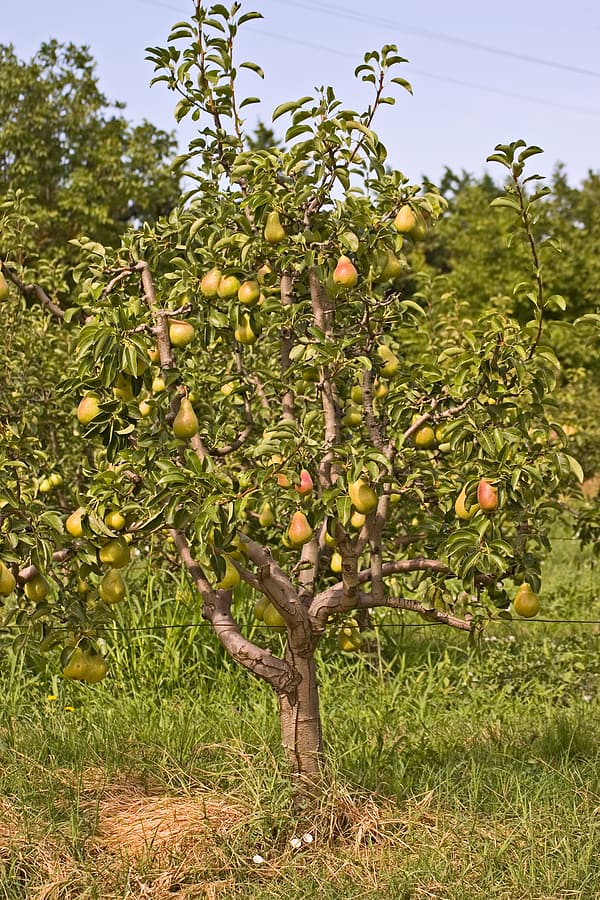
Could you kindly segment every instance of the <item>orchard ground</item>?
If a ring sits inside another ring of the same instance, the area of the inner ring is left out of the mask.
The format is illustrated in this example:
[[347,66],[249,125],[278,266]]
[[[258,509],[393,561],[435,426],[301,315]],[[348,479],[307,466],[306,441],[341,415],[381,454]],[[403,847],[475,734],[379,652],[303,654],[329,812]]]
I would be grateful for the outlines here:
[[[588,898],[600,896],[600,659],[598,652],[600,625],[517,622],[493,625],[478,646],[469,646],[467,636],[408,617],[404,628],[379,628],[377,648],[372,655],[339,655],[333,640],[324,642],[320,663],[327,751],[333,787],[312,819],[292,816],[291,794],[280,745],[272,692],[232,663],[203,625],[188,629],[160,627],[202,621],[197,601],[179,572],[148,579],[140,570],[138,588],[131,589],[129,632],[116,635],[109,645],[110,679],[92,688],[61,680],[57,660],[11,654],[8,634],[1,664],[5,687],[1,716],[0,895],[7,900],[63,898],[183,897],[232,898],[506,898]],[[581,552],[566,532],[556,539],[544,570],[542,618],[597,619],[600,581],[590,549]],[[151,612],[145,611],[144,589],[160,598]]]

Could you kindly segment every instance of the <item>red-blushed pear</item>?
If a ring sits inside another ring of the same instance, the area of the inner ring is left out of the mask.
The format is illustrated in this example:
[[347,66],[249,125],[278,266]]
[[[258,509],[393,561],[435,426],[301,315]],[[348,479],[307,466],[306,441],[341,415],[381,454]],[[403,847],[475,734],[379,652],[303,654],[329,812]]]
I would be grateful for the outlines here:
[[7,281],[3,273],[0,268],[0,301],[3,301],[7,299],[9,295],[9,289]]
[[193,340],[195,333],[195,329],[193,325],[186,321],[175,319],[171,319],[169,325],[169,337],[171,345],[177,348],[184,348]]
[[357,480],[349,484],[348,489],[349,496],[356,511],[366,516],[373,512],[376,509],[378,501],[377,495],[371,486],[365,482],[361,477]]
[[73,538],[80,538],[83,536],[82,517],[85,512],[85,507],[80,507],[70,514],[66,520],[65,525],[66,530]]
[[341,255],[333,272],[332,279],[335,284],[345,288],[351,288],[356,285],[358,278],[357,270],[349,258],[345,255]]
[[199,423],[190,400],[184,396],[181,401],[179,409],[173,421],[173,434],[179,439],[186,440],[191,438],[198,434],[199,428]]
[[309,542],[313,536],[313,530],[309,523],[305,514],[301,511],[296,511],[293,515],[287,532],[289,541],[293,547],[299,547]]
[[486,478],[482,478],[479,483],[477,489],[477,501],[481,509],[485,512],[492,512],[498,509],[499,502],[498,497],[498,489]]
[[405,204],[398,210],[393,223],[397,231],[403,234],[409,234],[414,229],[417,224],[417,216],[411,207]]
[[466,499],[467,489],[465,484],[461,490],[455,502],[454,509],[455,507],[455,512],[458,518],[464,521],[469,521],[473,516],[479,507],[477,503],[472,505],[467,508],[466,503]]
[[101,599],[108,604],[115,604],[123,601],[126,593],[125,584],[121,575],[117,568],[111,568],[104,576],[100,582],[98,588],[98,592]]
[[212,298],[216,297],[222,276],[222,272],[216,267],[210,269],[202,278],[200,284],[200,291],[205,297]]
[[285,231],[281,223],[279,213],[278,211],[273,211],[268,214],[264,232],[264,237],[267,242],[272,243],[278,243],[284,240],[285,236]]
[[13,592],[16,586],[16,579],[8,567],[0,560],[0,596],[6,596]]
[[87,393],[81,400],[77,408],[77,412],[76,414],[79,422],[84,425],[88,424],[100,413],[99,399],[97,395],[93,393]]
[[250,307],[257,305],[260,298],[260,287],[257,281],[253,280],[247,280],[241,284],[237,294],[239,302],[244,305]]
[[312,478],[310,474],[306,469],[302,469],[300,473],[300,484],[294,486],[294,488],[301,497],[307,497],[312,491],[314,486]]
[[221,277],[217,291],[218,297],[221,299],[230,299],[237,296],[238,291],[240,287],[240,282],[238,278],[233,275]]
[[539,612],[540,605],[539,599],[528,583],[523,583],[519,588],[515,596],[513,603],[514,609],[517,614],[522,617],[529,618],[534,617]]

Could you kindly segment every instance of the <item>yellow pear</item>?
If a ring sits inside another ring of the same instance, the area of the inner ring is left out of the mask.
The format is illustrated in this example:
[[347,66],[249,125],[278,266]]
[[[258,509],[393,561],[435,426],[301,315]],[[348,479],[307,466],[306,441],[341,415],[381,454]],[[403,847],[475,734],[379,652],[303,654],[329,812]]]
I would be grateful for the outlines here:
[[399,366],[399,361],[397,357],[388,345],[382,344],[377,347],[377,353],[381,361],[379,372],[380,376],[386,378],[391,378],[397,373]]
[[97,395],[93,393],[87,393],[81,400],[77,408],[77,417],[80,423],[84,425],[88,424],[97,416],[100,411],[99,403],[99,399]]
[[119,569],[130,563],[130,552],[128,544],[123,537],[118,537],[110,540],[100,548],[98,554],[100,562],[107,564],[115,569]]
[[238,291],[238,299],[241,304],[251,307],[256,305],[260,298],[260,287],[257,281],[253,280],[247,280],[242,283]]
[[25,583],[24,591],[27,598],[36,603],[43,601],[47,596],[49,591],[49,587],[48,583],[42,574],[38,573],[31,579]]
[[414,229],[417,224],[417,216],[410,206],[405,204],[398,211],[393,222],[394,226],[398,232],[409,234]]
[[331,556],[330,565],[330,570],[334,573],[338,574],[342,572],[343,564],[343,560],[342,556],[340,552],[336,550]]
[[527,618],[534,617],[538,613],[540,605],[539,599],[528,583],[523,583],[518,590],[513,602],[515,611],[519,616]]
[[348,489],[349,496],[356,511],[366,516],[373,512],[377,508],[378,499],[376,494],[372,487],[365,482],[361,477],[358,480],[349,484]]
[[195,436],[199,430],[199,423],[190,401],[187,397],[183,397],[178,411],[173,422],[173,432],[178,439],[186,440]]
[[252,327],[249,317],[245,314],[240,322],[240,323],[236,328],[234,332],[234,337],[239,343],[249,345],[255,343],[257,339],[257,336]]
[[263,612],[263,621],[265,625],[277,630],[285,630],[285,621],[280,613],[272,603],[268,603]]
[[0,268],[0,301],[3,301],[8,298],[9,294],[9,290],[7,281],[3,273]]
[[6,596],[13,592],[16,586],[16,579],[8,567],[0,560],[0,596]]
[[222,276],[221,271],[217,268],[212,268],[202,277],[200,284],[200,289],[203,295],[209,298],[213,298],[217,296],[218,289]]
[[84,654],[84,668],[82,680],[90,684],[95,684],[103,680],[107,674],[108,666],[104,658],[100,654],[87,651]]
[[100,582],[98,588],[100,598],[107,604],[114,604],[123,601],[125,597],[125,584],[121,575],[117,568],[111,568],[104,576]]
[[431,426],[425,425],[418,429],[413,435],[413,445],[419,449],[431,449],[435,447],[436,443],[435,431]]
[[361,639],[358,627],[345,626],[339,631],[337,638],[338,648],[344,652],[355,652],[361,648]]
[[458,518],[464,521],[469,521],[473,516],[479,507],[477,503],[472,505],[468,509],[466,505],[466,484],[461,490],[455,502],[455,512]]
[[360,530],[364,525],[366,521],[366,516],[362,513],[355,511],[352,515],[350,521],[350,525],[356,530]]
[[166,389],[166,383],[162,375],[158,375],[154,377],[152,384],[152,392],[156,394],[164,392]]
[[217,291],[219,299],[230,299],[237,296],[239,290],[241,285],[239,279],[232,275],[221,277]]
[[301,511],[296,511],[293,515],[289,526],[287,535],[290,542],[293,547],[299,547],[309,542],[313,536],[313,530],[308,521],[305,514]]
[[362,422],[362,409],[354,404],[348,406],[342,419],[342,424],[346,427],[352,429],[358,428]]
[[265,240],[270,243],[278,243],[285,239],[285,231],[280,221],[279,213],[277,211],[273,211],[268,214],[264,232]]
[[145,418],[149,416],[152,411],[152,406],[144,399],[139,402],[138,408],[141,416]]
[[186,321],[171,318],[169,326],[169,337],[171,345],[177,348],[184,348],[193,340],[195,333],[195,329],[193,325]]
[[160,352],[157,346],[150,348],[146,351],[151,362],[157,364],[160,362]]
[[80,647],[76,647],[68,654],[63,651],[62,659],[64,660],[62,669],[62,673],[65,678],[69,680],[84,680],[84,675],[86,668],[86,659],[84,651]]
[[126,521],[120,510],[113,509],[105,516],[104,521],[108,528],[114,531],[119,531],[124,528]]
[[69,515],[65,523],[65,529],[73,538],[81,538],[83,534],[82,517],[85,512],[85,507],[80,507]]
[[225,572],[222,579],[218,582],[216,584],[217,589],[226,590],[231,590],[237,586],[240,582],[240,575],[237,569],[230,560],[226,558]]

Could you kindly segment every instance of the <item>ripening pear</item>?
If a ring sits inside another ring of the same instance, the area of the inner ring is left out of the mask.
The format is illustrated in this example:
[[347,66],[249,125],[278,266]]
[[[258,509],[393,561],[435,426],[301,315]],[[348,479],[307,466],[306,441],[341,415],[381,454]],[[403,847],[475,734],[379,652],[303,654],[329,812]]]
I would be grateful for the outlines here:
[[65,529],[73,538],[80,538],[83,536],[82,517],[85,512],[85,507],[80,507],[70,514],[65,523]]
[[152,363],[156,364],[160,362],[160,352],[158,347],[152,347],[147,350],[148,357]]
[[479,507],[477,503],[472,505],[468,509],[466,505],[466,498],[467,490],[465,485],[461,490],[455,502],[454,509],[455,507],[455,512],[458,518],[464,521],[469,521],[473,516]]
[[477,489],[477,500],[480,508],[485,512],[492,512],[497,510],[499,504],[498,497],[498,491],[496,487],[490,483],[489,479],[482,478],[479,483]]
[[130,377],[123,373],[118,373],[113,389],[114,398],[120,399],[124,402],[130,402],[133,398],[133,389]]
[[294,486],[297,493],[302,497],[308,496],[313,491],[313,481],[311,475],[306,469],[302,469],[300,475],[300,484]]
[[235,340],[242,344],[250,345],[256,342],[257,336],[252,327],[252,325],[248,316],[244,315],[240,323],[236,328],[234,332]]
[[199,423],[190,400],[186,396],[181,399],[180,407],[173,422],[173,434],[179,439],[185,440],[193,437],[199,432]]
[[417,217],[415,213],[409,205],[403,205],[398,211],[393,222],[394,226],[398,232],[403,233],[410,234],[417,224]]
[[268,527],[272,526],[275,522],[275,517],[271,506],[268,501],[265,501],[262,506],[259,515],[258,519],[259,523],[262,527]]
[[203,295],[209,298],[213,298],[217,296],[218,289],[222,276],[222,272],[217,268],[212,268],[202,277],[200,284],[200,289]]
[[374,395],[375,399],[382,399],[386,397],[389,392],[388,386],[383,382],[376,379],[374,383]]
[[352,386],[350,393],[350,398],[353,404],[360,405],[363,401],[363,389],[361,385],[357,384]]
[[125,517],[123,515],[119,510],[113,509],[105,516],[104,521],[107,527],[114,531],[119,531],[123,529],[126,523]]
[[268,214],[264,232],[265,240],[270,243],[278,243],[285,239],[285,231],[281,223],[278,211],[273,211]]
[[158,375],[153,378],[152,384],[152,392],[156,394],[164,392],[166,389],[166,383],[162,375]]
[[195,333],[195,328],[191,323],[181,320],[171,319],[169,326],[169,337],[171,345],[177,348],[184,348],[193,340]]
[[361,478],[349,484],[348,491],[349,496],[356,511],[366,516],[373,512],[377,508],[378,499],[376,494],[372,487]]
[[399,361],[397,357],[388,345],[382,344],[377,347],[377,354],[381,361],[379,372],[380,376],[386,378],[391,378],[397,373],[399,366]]
[[97,416],[100,411],[99,403],[99,399],[97,395],[93,393],[87,393],[81,400],[77,408],[77,417],[80,423],[84,425],[88,424]]
[[238,291],[241,285],[239,279],[233,275],[222,276],[219,282],[217,292],[219,299],[230,299],[237,296]]
[[351,288],[356,285],[358,278],[358,273],[355,267],[349,258],[345,255],[341,255],[334,270],[332,277],[334,283],[345,288]]
[[117,568],[111,568],[104,576],[100,582],[98,588],[100,598],[107,604],[115,604],[123,601],[125,597],[125,584],[121,575]]
[[16,586],[16,579],[8,567],[0,560],[0,596],[6,596],[13,592]]
[[33,578],[26,582],[24,588],[25,594],[29,600],[37,603],[43,601],[47,596],[49,591],[49,587],[48,583],[42,574],[38,573]]
[[100,562],[110,565],[113,569],[119,569],[130,563],[130,552],[128,544],[123,537],[119,537],[108,540],[99,550],[98,554]]
[[417,430],[413,435],[413,445],[419,449],[431,449],[435,447],[436,443],[436,438],[434,429],[430,426],[426,425]]
[[313,536],[313,530],[308,521],[305,514],[301,511],[296,511],[293,515],[287,533],[290,543],[295,547],[299,547],[309,542]]
[[343,564],[343,560],[342,556],[340,552],[336,550],[331,556],[330,565],[330,569],[333,573],[338,574],[342,572]]
[[2,271],[0,269],[0,301],[3,301],[7,299],[9,295],[9,290],[7,281]]
[[237,569],[230,560],[226,558],[225,572],[221,580],[215,584],[218,590],[231,590],[237,586],[240,582],[240,575]]
[[518,590],[513,602],[515,611],[519,616],[527,618],[534,617],[538,613],[540,605],[539,599],[528,583],[523,583]]
[[261,294],[258,282],[254,280],[247,280],[241,284],[237,294],[239,302],[244,305],[250,307],[254,306],[258,303]]
[[366,521],[366,516],[363,514],[355,510],[350,519],[350,526],[356,530],[360,530],[364,525]]

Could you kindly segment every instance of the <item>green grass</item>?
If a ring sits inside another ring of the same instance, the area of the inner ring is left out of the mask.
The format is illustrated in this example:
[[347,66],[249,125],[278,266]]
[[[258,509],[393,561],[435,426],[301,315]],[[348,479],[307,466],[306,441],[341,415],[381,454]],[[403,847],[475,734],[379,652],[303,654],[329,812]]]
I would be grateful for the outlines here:
[[[597,628],[523,623],[497,626],[474,648],[464,635],[436,627],[382,629],[380,652],[370,659],[341,656],[326,642],[318,661],[330,786],[318,810],[294,816],[279,743],[275,700],[269,689],[228,662],[206,628],[160,630],[154,626],[201,620],[196,602],[177,573],[148,581],[148,594],[133,602],[133,624],[155,629],[131,632],[110,645],[111,677],[93,689],[56,678],[56,661],[4,653],[1,664],[4,691],[0,722],[0,899],[21,900],[36,898],[212,897],[235,898],[486,898],[595,898],[600,894],[600,650]],[[598,581],[591,557],[559,544],[545,571],[544,614],[599,618]],[[144,803],[180,813],[179,838],[153,844],[140,854],[131,841],[145,814]],[[308,830],[314,842],[294,850],[289,839]],[[214,801],[222,804],[201,827],[193,822]],[[258,852],[266,862],[251,861]]]

